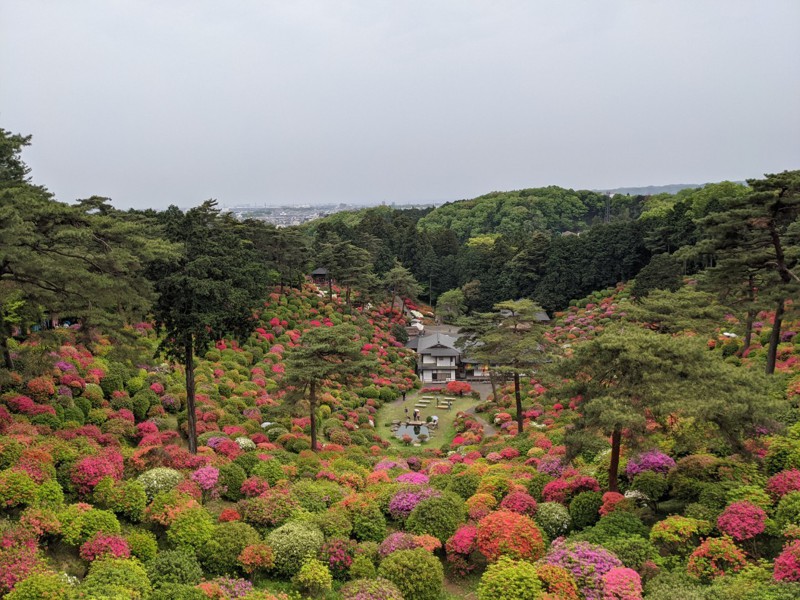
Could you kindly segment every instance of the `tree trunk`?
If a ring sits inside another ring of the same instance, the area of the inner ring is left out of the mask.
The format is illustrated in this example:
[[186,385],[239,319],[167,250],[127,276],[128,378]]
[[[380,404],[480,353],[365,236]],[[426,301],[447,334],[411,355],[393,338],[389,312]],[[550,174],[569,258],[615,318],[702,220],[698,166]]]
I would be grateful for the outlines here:
[[318,452],[317,443],[316,409],[316,381],[312,380],[310,383],[309,399],[310,409],[310,419],[311,441],[311,451]]
[[346,289],[346,305],[349,311],[350,307],[351,309],[350,299],[351,289],[349,285],[348,285]]
[[490,367],[489,372],[489,379],[492,391],[493,400],[496,403],[498,400],[496,382],[494,374]]
[[523,416],[519,373],[514,371],[514,380],[515,394],[516,404],[517,418],[518,430],[517,435],[520,436],[523,434]]
[[332,278],[329,274],[328,278],[329,298],[329,300],[333,301],[332,300],[333,295],[332,294]]
[[743,347],[741,350],[740,355],[744,355],[744,354],[748,349],[751,344],[753,324],[756,312],[755,309],[750,309],[747,311],[746,322],[746,327]]
[[185,368],[187,401],[187,414],[189,451],[193,455],[197,453],[197,446],[195,396],[195,387],[193,357],[193,340],[190,340],[185,346],[185,360],[184,364]]
[[0,333],[0,346],[2,347],[2,351],[5,368],[10,371],[14,371],[14,365],[13,361],[8,344],[8,337],[5,330]]
[[609,480],[608,484],[610,492],[618,492],[618,475],[621,447],[621,431],[617,426],[612,433],[612,440],[611,457],[609,469]]
[[766,369],[766,374],[770,375],[774,374],[776,364],[777,352],[777,348],[780,341],[780,337],[782,322],[784,311],[784,297],[777,302],[773,325],[769,341]]

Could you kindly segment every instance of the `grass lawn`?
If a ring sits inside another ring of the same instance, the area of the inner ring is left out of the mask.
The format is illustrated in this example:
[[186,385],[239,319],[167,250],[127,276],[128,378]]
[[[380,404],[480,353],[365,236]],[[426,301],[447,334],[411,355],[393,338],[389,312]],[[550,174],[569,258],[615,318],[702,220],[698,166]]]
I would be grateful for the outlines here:
[[450,394],[440,394],[442,398],[446,397],[455,398],[451,409],[436,409],[436,394],[414,392],[413,394],[408,394],[405,401],[399,400],[383,406],[376,415],[376,430],[381,437],[391,442],[393,447],[405,447],[402,441],[395,436],[388,426],[394,420],[405,421],[405,408],[408,408],[409,416],[413,415],[415,405],[422,396],[435,396],[427,408],[421,408],[421,420],[425,420],[429,416],[436,414],[439,416],[439,424],[434,437],[422,445],[437,447],[450,442],[455,435],[453,422],[457,413],[468,409],[481,402],[468,395],[461,397]]

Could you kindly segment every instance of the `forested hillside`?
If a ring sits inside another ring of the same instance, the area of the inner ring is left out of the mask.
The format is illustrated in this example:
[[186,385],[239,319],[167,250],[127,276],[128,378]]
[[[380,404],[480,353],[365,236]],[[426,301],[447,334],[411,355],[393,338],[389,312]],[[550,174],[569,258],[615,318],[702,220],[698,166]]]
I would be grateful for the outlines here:
[[[10,600],[292,600],[305,597],[338,600],[794,600],[800,592],[800,170],[658,196],[613,198],[554,188],[491,195],[430,211],[377,208],[332,217],[299,229],[278,229],[256,221],[236,221],[210,201],[190,210],[119,211],[104,197],[63,204],[33,180],[19,154],[29,139],[0,130],[0,312],[3,361],[0,367],[0,597]],[[431,295],[438,318],[458,324],[462,344],[486,377],[421,387],[404,307],[416,307]],[[307,276],[321,265],[333,276]]]

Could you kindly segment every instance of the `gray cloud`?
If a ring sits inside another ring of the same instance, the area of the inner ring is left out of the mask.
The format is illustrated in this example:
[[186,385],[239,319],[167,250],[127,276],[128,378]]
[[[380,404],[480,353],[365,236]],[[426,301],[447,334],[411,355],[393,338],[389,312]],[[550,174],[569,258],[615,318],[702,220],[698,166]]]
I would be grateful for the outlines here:
[[492,190],[547,185],[596,188],[744,178],[800,166],[800,40],[795,33],[800,11],[797,0],[757,2],[731,1],[563,2],[469,1],[266,1],[5,0],[0,6],[0,127],[35,136],[25,155],[37,183],[45,184],[63,201],[96,194],[110,196],[119,207],[191,205],[213,196],[225,204],[443,200],[470,197]]

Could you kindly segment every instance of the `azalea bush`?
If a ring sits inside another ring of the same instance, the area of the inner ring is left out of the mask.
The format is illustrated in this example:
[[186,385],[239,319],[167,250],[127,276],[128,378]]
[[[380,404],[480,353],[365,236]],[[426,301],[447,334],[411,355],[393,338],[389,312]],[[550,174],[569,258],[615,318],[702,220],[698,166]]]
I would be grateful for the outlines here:
[[504,555],[496,562],[490,565],[481,578],[477,591],[479,600],[537,600],[542,595],[542,585],[535,567],[530,562],[514,560]]
[[478,550],[491,562],[497,561],[501,556],[532,561],[537,560],[543,556],[545,551],[545,543],[541,532],[532,519],[517,513],[502,510],[490,514],[479,522],[477,529],[476,545]]
[[708,538],[690,555],[687,570],[689,574],[702,581],[708,582],[715,578],[739,571],[746,565],[746,556],[734,543],[730,538],[724,537],[722,538]]

